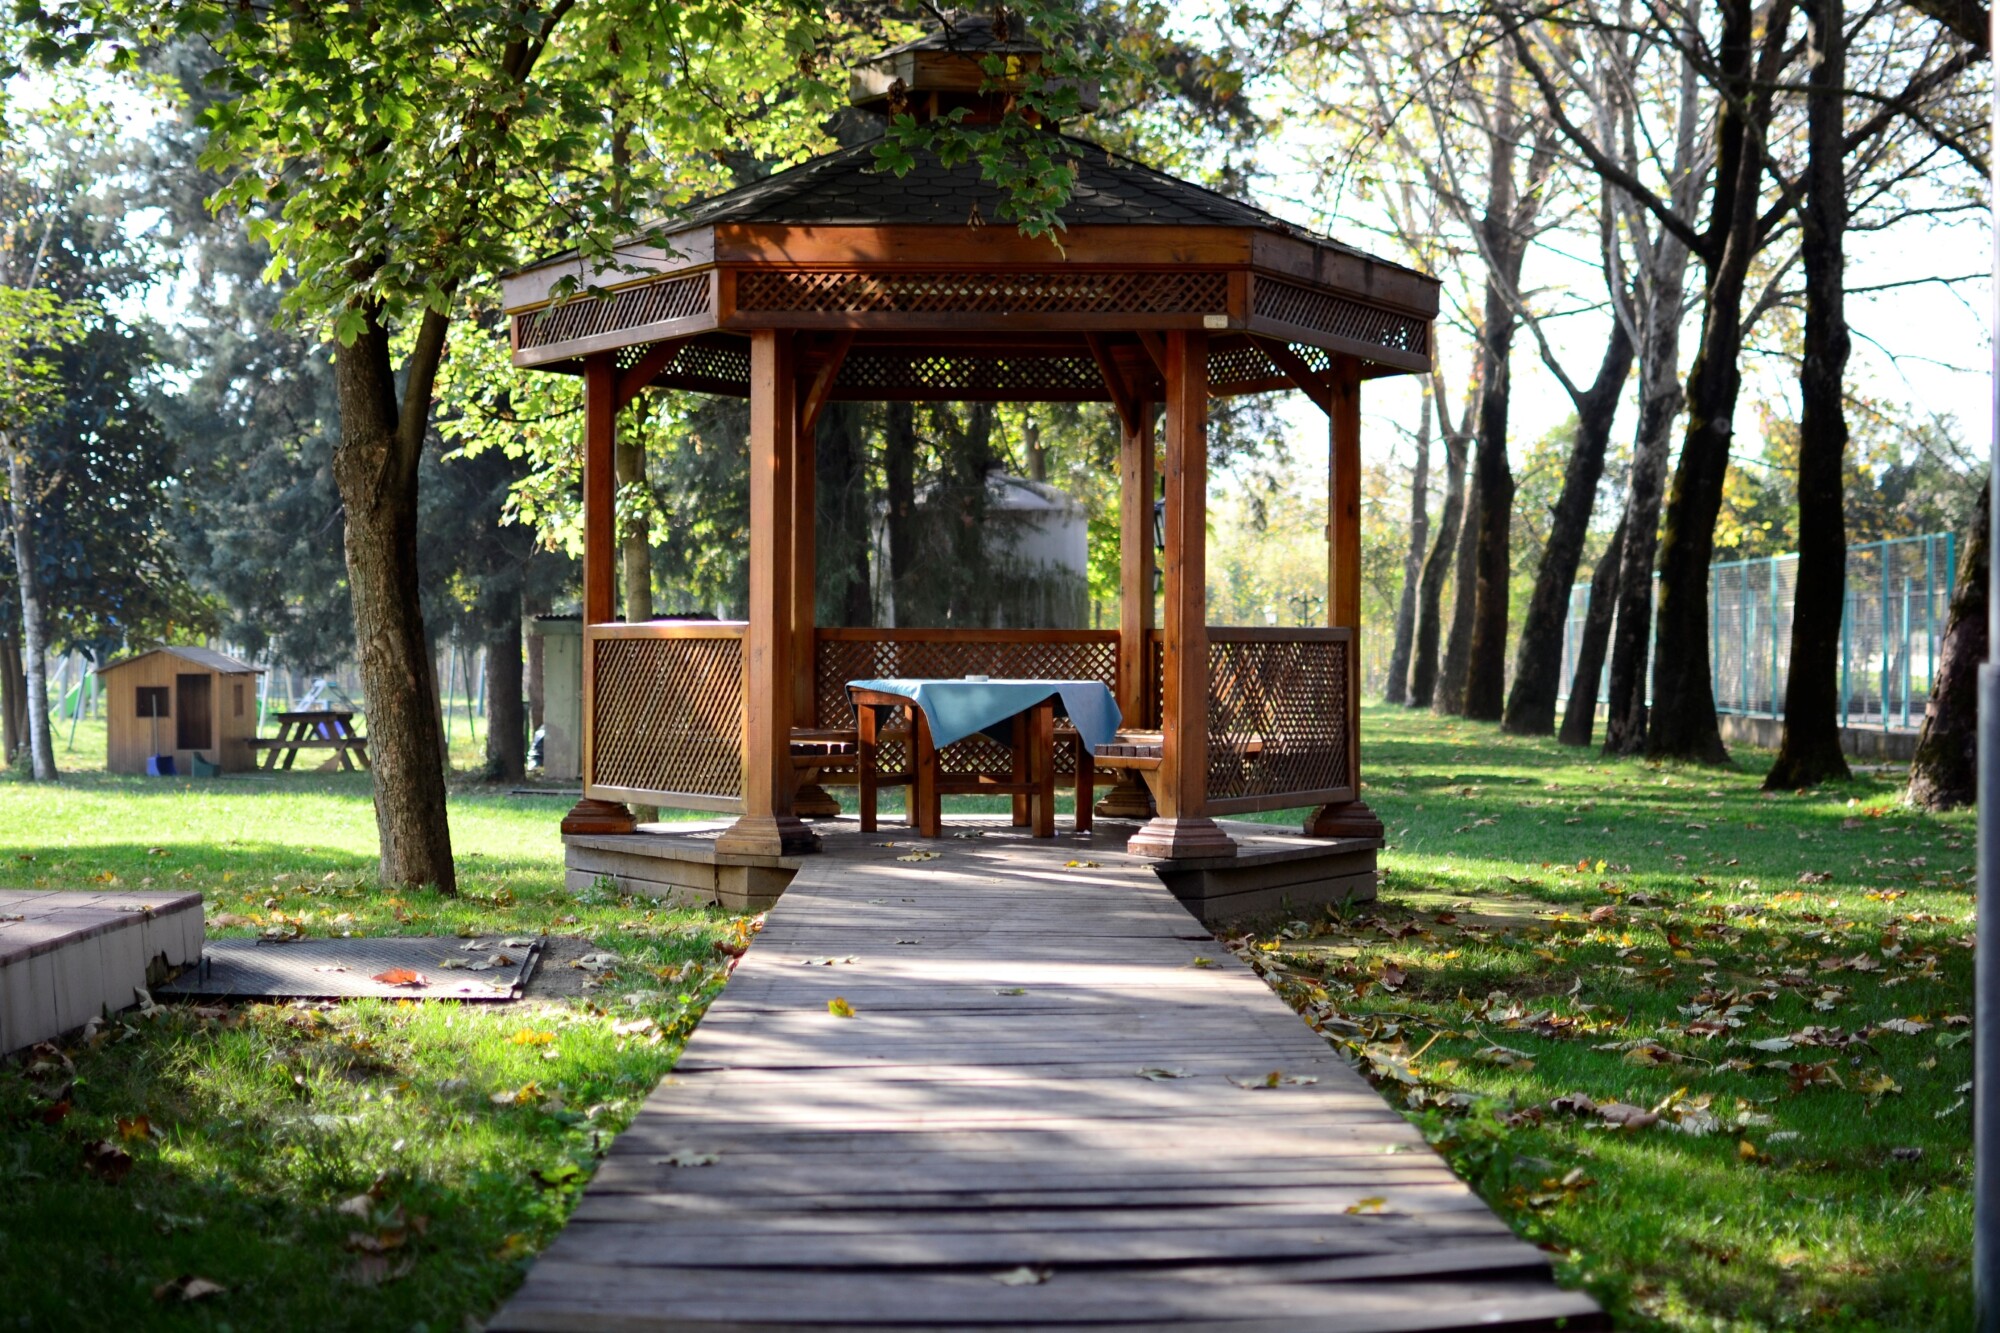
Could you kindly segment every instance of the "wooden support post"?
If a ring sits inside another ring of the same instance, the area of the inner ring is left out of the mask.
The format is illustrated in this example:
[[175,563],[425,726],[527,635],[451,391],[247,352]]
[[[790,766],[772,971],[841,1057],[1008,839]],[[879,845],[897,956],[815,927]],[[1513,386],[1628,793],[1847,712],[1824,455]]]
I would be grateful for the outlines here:
[[1163,749],[1154,789],[1159,812],[1128,842],[1128,852],[1156,858],[1227,857],[1235,854],[1235,845],[1203,812],[1206,800],[1209,662],[1205,598],[1206,427],[1208,405],[1207,334],[1199,331],[1172,331],[1165,338],[1166,404],[1165,514]]
[[[792,719],[796,726],[816,726],[814,666],[816,615],[816,433],[819,411],[812,399],[817,396],[821,405],[839,363],[836,359],[816,377],[807,396],[796,396],[795,409],[797,416],[790,493],[791,628],[793,679]],[[796,785],[793,812],[801,817],[832,818],[842,813],[838,802],[816,780]]]
[[793,334],[769,329],[751,333],[749,476],[750,509],[749,612],[745,644],[746,714],[743,784],[744,813],[715,843],[719,854],[775,856],[818,850],[819,838],[792,811],[795,778],[790,749],[796,683],[793,582],[796,559],[792,543],[795,498],[793,474],[799,451]]
[[1329,380],[1328,410],[1330,419],[1328,625],[1352,627],[1355,637],[1349,641],[1346,699],[1347,769],[1356,800],[1319,807],[1304,821],[1304,832],[1314,836],[1382,839],[1385,831],[1381,820],[1360,798],[1360,635],[1359,618],[1361,595],[1360,462],[1361,419],[1359,362],[1351,356],[1336,357]]
[[[1154,622],[1154,546],[1153,521],[1155,488],[1153,404],[1139,400],[1122,435],[1120,462],[1120,520],[1121,576],[1119,632],[1118,701],[1126,725],[1136,728],[1148,726],[1149,662],[1149,634]],[[1132,770],[1122,770],[1116,784],[1097,805],[1095,813],[1103,817],[1144,820],[1153,814],[1152,800],[1143,782]]]
[[[613,353],[592,355],[585,363],[585,421],[583,499],[585,540],[583,614],[585,626],[610,622],[614,617],[616,541],[615,520],[615,461],[618,372]],[[562,834],[632,833],[637,825],[625,805],[586,796],[561,821]],[[591,641],[585,636],[582,769],[586,793],[594,775],[594,665],[590,659]]]

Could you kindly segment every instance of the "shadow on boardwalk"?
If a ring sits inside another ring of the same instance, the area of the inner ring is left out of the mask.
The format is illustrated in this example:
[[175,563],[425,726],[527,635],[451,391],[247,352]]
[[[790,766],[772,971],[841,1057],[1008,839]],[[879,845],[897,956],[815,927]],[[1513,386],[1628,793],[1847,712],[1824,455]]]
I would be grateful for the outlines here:
[[[1367,1330],[1601,1328],[1591,1300],[1555,1287],[1545,1257],[1506,1229],[1394,1111],[1189,916],[1143,864],[1099,851],[1084,865],[1069,846],[996,833],[924,844],[839,834],[802,870],[668,1077],[615,1144],[568,1226],[490,1326],[496,1330],[747,1328],[1198,1327]],[[935,859],[903,861],[919,845]]]

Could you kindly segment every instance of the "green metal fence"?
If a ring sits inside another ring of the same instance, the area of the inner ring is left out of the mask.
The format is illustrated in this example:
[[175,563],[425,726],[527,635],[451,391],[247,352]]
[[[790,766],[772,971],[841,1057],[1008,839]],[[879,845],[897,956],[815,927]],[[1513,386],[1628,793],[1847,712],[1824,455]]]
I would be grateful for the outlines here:
[[[1850,546],[1840,665],[1841,718],[1843,726],[1892,730],[1918,727],[1934,679],[1956,568],[1956,534],[1943,533]],[[1722,713],[1775,718],[1783,714],[1798,558],[1796,554],[1713,565],[1709,584],[1711,673],[1717,708]],[[1564,641],[1563,690],[1566,698],[1588,605],[1589,583],[1573,589]],[[1609,681],[1600,684],[1601,700]]]

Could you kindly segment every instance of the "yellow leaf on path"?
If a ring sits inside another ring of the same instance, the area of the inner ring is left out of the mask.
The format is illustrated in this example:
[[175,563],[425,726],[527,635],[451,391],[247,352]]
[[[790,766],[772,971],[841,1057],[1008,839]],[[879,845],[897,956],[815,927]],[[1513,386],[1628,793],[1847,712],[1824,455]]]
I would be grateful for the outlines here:
[[828,1012],[834,1016],[841,1018],[851,1018],[855,1016],[855,1010],[844,997],[836,997],[828,1001]]
[[1382,1197],[1369,1197],[1358,1200],[1343,1210],[1345,1214],[1354,1215],[1380,1213],[1386,1205],[1386,1199]]
[[422,987],[429,984],[427,979],[422,973],[406,968],[393,968],[372,976],[371,980],[384,985]]
[[1093,861],[1077,860],[1071,860],[1064,863],[1067,868],[1100,868],[1099,864]]
[[915,851],[895,858],[900,862],[922,862],[939,858],[941,853],[930,851]]

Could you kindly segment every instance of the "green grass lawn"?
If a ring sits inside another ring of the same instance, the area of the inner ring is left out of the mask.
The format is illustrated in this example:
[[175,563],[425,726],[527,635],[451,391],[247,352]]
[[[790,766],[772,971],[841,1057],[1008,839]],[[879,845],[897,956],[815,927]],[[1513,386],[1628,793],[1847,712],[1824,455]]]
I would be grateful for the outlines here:
[[[563,891],[557,823],[568,802],[461,787],[451,802],[461,895],[384,891],[373,883],[376,835],[366,775],[300,773],[191,782],[70,772],[52,789],[0,776],[0,863],[9,884],[81,889],[115,885],[201,890],[212,933],[589,935],[620,961],[588,998],[505,1008],[371,1001],[322,1006],[163,1007],[151,1016],[126,1015],[59,1055],[0,1064],[0,1322],[35,1328],[454,1329],[491,1311],[564,1218],[598,1154],[672,1062],[686,1033],[721,983],[747,924],[718,913]],[[187,1276],[227,1289],[191,1302],[158,1288]],[[87,1168],[102,1143],[130,1156],[124,1175]]]
[[1244,938],[1237,946],[1325,1034],[1353,1056],[1523,1235],[1551,1249],[1566,1282],[1588,1285],[1627,1327],[1720,1330],[1790,1328],[1937,1330],[1970,1327],[1970,1112],[1974,837],[1970,813],[1934,818],[1900,806],[1900,772],[1795,796],[1757,790],[1770,756],[1744,751],[1739,771],[1652,766],[1500,735],[1495,727],[1370,708],[1364,730],[1366,797],[1390,827],[1380,901]]
[[[1756,756],[1739,772],[1656,767],[1500,736],[1492,728],[1371,707],[1365,716],[1367,796],[1391,828],[1381,901],[1246,937],[1237,945],[1336,1045],[1352,1054],[1511,1222],[1636,1329],[1954,1328],[1968,1323],[1971,816],[1927,817],[1899,807],[1895,774],[1802,796],[1763,797]],[[622,961],[588,998],[496,1010],[445,1004],[181,1007],[124,1016],[61,1055],[0,1065],[0,1315],[34,1327],[454,1330],[489,1313],[560,1224],[600,1150],[670,1064],[747,930],[726,915],[562,890],[556,823],[566,802],[461,784],[452,800],[462,893],[456,900],[374,886],[375,831],[365,775],[310,773],[165,782],[79,771],[51,789],[0,776],[0,860],[15,885],[197,887],[216,932],[587,934]],[[131,1157],[128,1171],[90,1169],[103,1143]],[[187,1276],[226,1288],[189,1302],[171,1284]],[[91,762],[85,721],[74,756]]]

